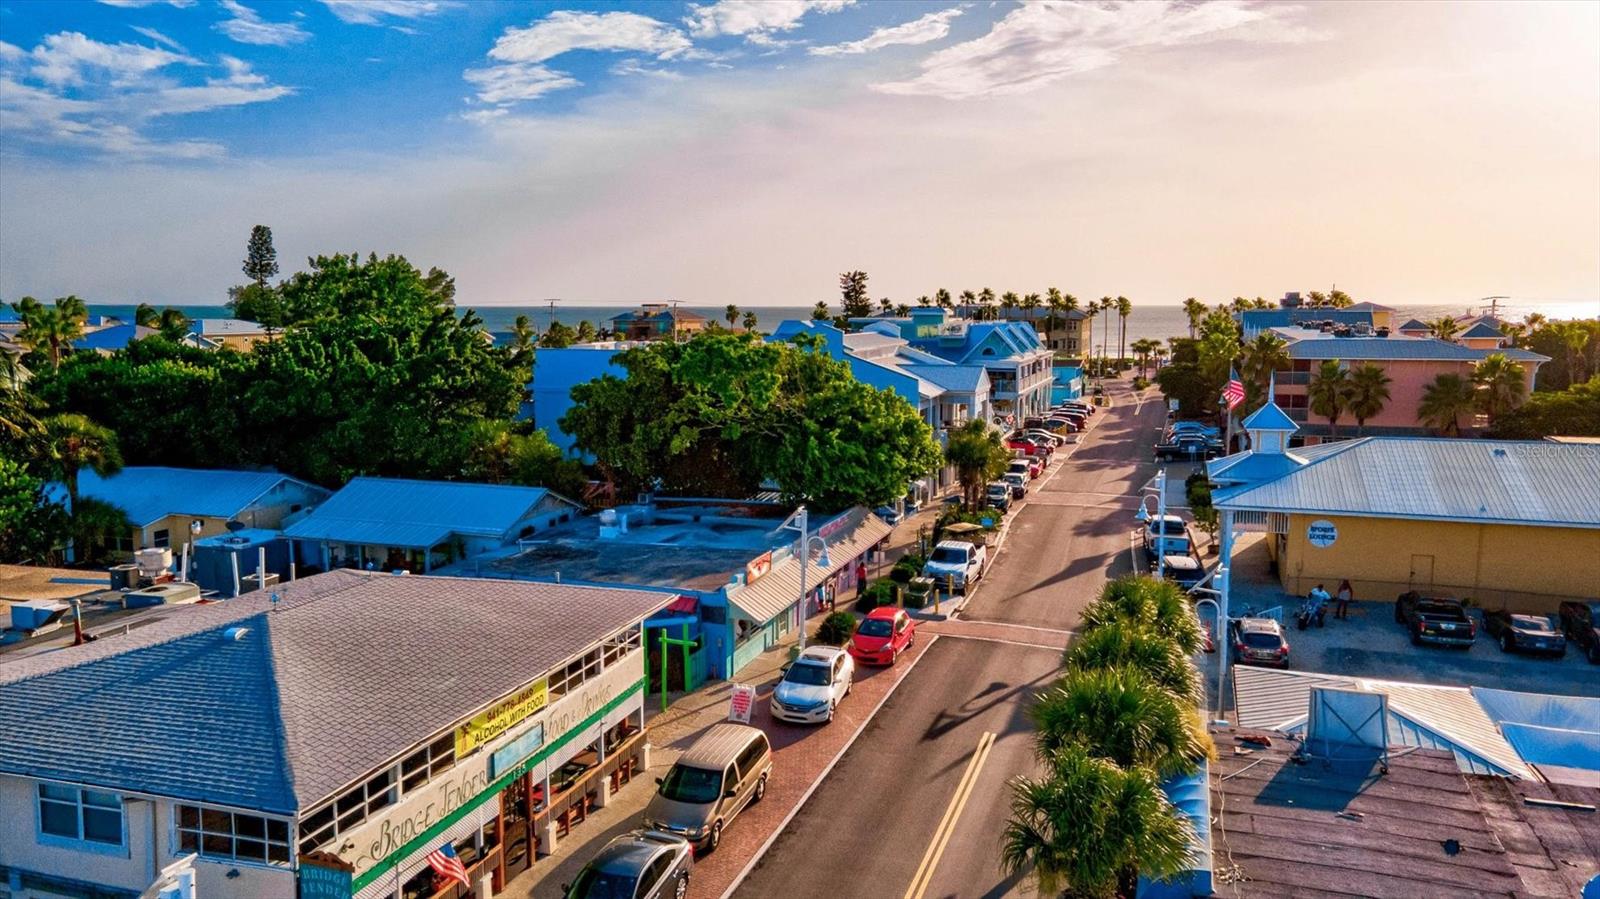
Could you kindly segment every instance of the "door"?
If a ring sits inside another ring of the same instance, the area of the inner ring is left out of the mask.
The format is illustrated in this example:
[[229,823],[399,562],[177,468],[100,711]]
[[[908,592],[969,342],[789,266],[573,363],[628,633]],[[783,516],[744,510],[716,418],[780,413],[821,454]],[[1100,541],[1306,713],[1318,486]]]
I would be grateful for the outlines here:
[[512,782],[501,795],[505,833],[502,841],[505,872],[504,881],[508,882],[528,868],[532,860],[530,823],[528,817],[529,775],[525,775]]
[[667,894],[663,888],[667,882],[666,876],[674,858],[672,852],[661,852],[644,867],[635,894],[636,899],[659,899]]
[[1413,554],[1411,558],[1410,575],[1410,586],[1415,587],[1433,585],[1434,555],[1419,555]]

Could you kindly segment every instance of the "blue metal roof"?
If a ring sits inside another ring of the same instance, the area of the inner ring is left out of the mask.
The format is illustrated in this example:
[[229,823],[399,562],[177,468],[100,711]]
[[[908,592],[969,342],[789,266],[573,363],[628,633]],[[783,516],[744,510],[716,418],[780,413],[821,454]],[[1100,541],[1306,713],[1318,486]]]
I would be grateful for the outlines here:
[[87,334],[72,343],[73,348],[80,350],[102,350],[111,351],[123,349],[136,340],[141,340],[159,333],[156,329],[134,324],[120,324],[110,326]]
[[1306,322],[1332,321],[1338,324],[1373,324],[1373,315],[1370,309],[1323,307],[1297,307],[1262,310],[1246,310],[1239,313],[1239,320],[1246,333],[1269,328],[1291,326]]
[[1245,430],[1282,431],[1295,432],[1299,426],[1291,419],[1273,402],[1268,402],[1243,420],[1242,426]]
[[453,535],[465,535],[504,538],[551,493],[546,488],[454,482],[357,477],[302,519],[284,530],[286,535],[298,539],[423,549],[437,545]]
[[981,366],[969,366],[950,364],[938,364],[914,363],[899,366],[907,372],[949,391],[969,393],[976,392],[987,371]]
[[1500,338],[1504,336],[1498,327],[1488,321],[1480,321],[1458,336],[1462,338]]
[[1546,362],[1549,357],[1518,348],[1490,349],[1475,349],[1435,338],[1399,337],[1322,337],[1291,340],[1286,350],[1292,359],[1317,360],[1359,360],[1363,359],[1386,360],[1431,360],[1477,362],[1497,351],[1514,361]]
[[1213,502],[1220,508],[1438,520],[1600,528],[1600,448],[1586,444],[1563,444],[1544,441],[1509,441],[1389,437],[1368,437],[1333,444],[1308,459],[1309,463],[1277,478],[1217,490]]
[[122,509],[133,525],[141,527],[174,514],[223,518],[232,518],[286,480],[304,483],[281,473],[249,471],[136,466],[126,468],[105,479],[89,470],[81,471],[79,478],[79,491],[82,496],[94,498]]

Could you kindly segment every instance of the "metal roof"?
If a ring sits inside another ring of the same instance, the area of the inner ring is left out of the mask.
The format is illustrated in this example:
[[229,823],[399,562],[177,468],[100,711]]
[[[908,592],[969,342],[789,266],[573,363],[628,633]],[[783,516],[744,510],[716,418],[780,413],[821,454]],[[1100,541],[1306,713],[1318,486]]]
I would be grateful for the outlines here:
[[324,489],[280,473],[270,472],[142,466],[124,468],[114,475],[102,478],[87,468],[79,473],[79,495],[96,499],[122,509],[134,526],[143,527],[171,515],[225,518],[233,518],[284,481],[293,481],[325,494]]
[[1457,337],[1462,338],[1500,338],[1505,337],[1497,326],[1488,320],[1480,320]]
[[285,530],[286,535],[299,539],[412,548],[430,548],[456,534],[509,539],[511,530],[548,496],[577,507],[574,503],[544,488],[474,483],[359,477],[352,480],[303,519]]
[[[770,571],[754,584],[729,590],[729,602],[760,624],[774,619],[796,604],[800,597],[800,562],[794,554],[774,565]],[[891,532],[892,527],[864,508],[857,507],[841,515],[846,521],[839,531],[826,539],[830,564],[825,569],[817,564],[818,553],[811,553],[811,563],[807,568],[807,588],[811,589],[856,559]]]
[[981,366],[973,366],[953,364],[927,364],[918,362],[899,366],[905,371],[949,391],[968,393],[975,393],[988,372]]
[[192,331],[203,336],[250,335],[265,334],[266,326],[252,321],[230,318],[204,318],[191,321]]
[[1478,703],[1470,689],[1295,671],[1281,671],[1245,666],[1234,667],[1235,705],[1239,726],[1296,733],[1304,731],[1313,687],[1331,687],[1387,694],[1389,701],[1391,738],[1401,745],[1452,751],[1463,771],[1521,777],[1535,776]]
[[1551,442],[1388,437],[1367,437],[1333,444],[1322,453],[1306,453],[1309,463],[1274,479],[1217,490],[1213,502],[1221,509],[1336,514],[1375,517],[1600,528],[1600,446]]
[[[158,622],[82,646],[0,664],[0,772],[284,813],[306,808],[663,607],[672,597],[645,591],[510,581],[373,574],[340,570],[282,585],[276,609],[260,591],[216,605],[175,607]],[[246,629],[236,640],[227,632],[237,626]]]
[[1476,349],[1430,337],[1339,337],[1320,335],[1291,340],[1286,350],[1290,358],[1302,360],[1422,360],[1479,362],[1493,353],[1501,353],[1514,362],[1549,362],[1549,357],[1520,348]]
[[135,324],[116,324],[89,333],[74,341],[72,347],[79,350],[121,350],[137,340],[141,340],[160,333],[157,329]]
[[1298,430],[1298,425],[1283,412],[1275,402],[1268,402],[1243,420],[1242,427],[1246,430],[1294,431]]

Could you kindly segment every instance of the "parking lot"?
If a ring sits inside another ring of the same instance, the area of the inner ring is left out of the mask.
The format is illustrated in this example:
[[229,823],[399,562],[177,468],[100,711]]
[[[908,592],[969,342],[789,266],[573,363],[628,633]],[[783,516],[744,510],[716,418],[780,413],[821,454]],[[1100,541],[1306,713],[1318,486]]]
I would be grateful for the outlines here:
[[1553,658],[1503,653],[1493,639],[1485,635],[1479,610],[1469,610],[1479,624],[1477,642],[1469,649],[1412,645],[1405,629],[1394,621],[1394,597],[1369,597],[1352,604],[1350,619],[1336,620],[1330,605],[1325,627],[1296,630],[1293,618],[1302,598],[1287,595],[1266,570],[1265,552],[1258,536],[1242,539],[1236,551],[1231,594],[1234,614],[1246,606],[1261,610],[1282,605],[1286,634],[1291,647],[1290,669],[1354,676],[1428,683],[1600,697],[1600,665],[1590,665],[1579,651],[1570,647],[1565,657]]

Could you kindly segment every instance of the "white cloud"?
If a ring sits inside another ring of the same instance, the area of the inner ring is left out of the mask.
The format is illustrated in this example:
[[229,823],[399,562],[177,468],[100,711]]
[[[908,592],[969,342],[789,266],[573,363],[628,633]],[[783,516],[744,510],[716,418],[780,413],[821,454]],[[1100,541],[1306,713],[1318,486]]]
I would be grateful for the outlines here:
[[463,77],[477,87],[477,98],[482,102],[492,104],[506,104],[535,99],[549,92],[578,86],[582,83],[566,73],[552,70],[538,63],[509,63],[480,69],[467,70]]
[[291,88],[271,84],[242,60],[221,56],[222,77],[205,77],[200,83],[184,83],[183,75],[205,67],[192,57],[142,45],[101,43],[71,31],[47,36],[29,53],[9,45],[0,45],[0,61],[6,69],[0,83],[0,130],[20,143],[56,145],[125,157],[203,158],[222,155],[224,148],[216,142],[196,140],[158,140],[146,135],[145,126],[155,118],[270,101],[292,93]]
[[153,28],[141,26],[130,26],[134,31],[147,38],[181,53],[186,52],[185,48],[172,38]]
[[350,24],[375,25],[382,24],[385,17],[416,19],[433,15],[443,10],[447,4],[438,0],[320,0],[342,22]]
[[215,29],[237,42],[255,45],[286,46],[302,42],[310,38],[311,34],[293,22],[272,22],[262,19],[257,11],[234,0],[220,0],[221,6],[232,16],[214,25]]
[[629,12],[590,13],[586,12],[557,11],[525,28],[508,28],[498,39],[488,56],[503,62],[539,63],[573,50],[635,51],[649,53],[663,60],[690,50],[692,44],[682,32],[653,18]]
[[187,8],[194,5],[195,0],[98,0],[104,5],[121,8],[141,8],[160,4],[164,4],[179,8]]
[[941,96],[956,99],[1028,92],[1068,76],[1114,65],[1125,55],[1139,50],[1233,40],[1283,43],[1316,39],[1314,32],[1287,21],[1303,11],[1301,7],[1285,5],[1264,6],[1237,0],[1225,0],[1191,5],[1148,2],[1089,3],[1072,0],[1043,0],[1022,5],[997,22],[986,36],[937,51],[921,63],[922,73],[909,80],[873,85],[885,93]]
[[30,53],[33,62],[32,76],[54,87],[81,85],[96,73],[107,76],[112,87],[133,83],[154,71],[177,63],[194,64],[194,59],[158,48],[129,43],[108,44],[93,40],[78,32],[62,32],[45,37]]
[[629,58],[618,62],[609,69],[610,74],[621,76],[645,76],[668,80],[682,80],[684,77],[682,73],[667,69],[643,65],[637,59]]
[[864,53],[894,45],[916,45],[928,43],[945,37],[949,33],[951,21],[962,14],[962,8],[952,8],[927,14],[915,20],[899,25],[879,28],[866,37],[859,40],[812,48],[808,52],[813,55],[828,56]]
[[704,5],[690,4],[690,15],[684,19],[692,35],[704,38],[725,35],[743,36],[751,44],[779,46],[782,42],[773,37],[774,33],[789,31],[798,27],[802,18],[810,12],[833,13],[853,4],[855,0],[718,0],[714,3]]

